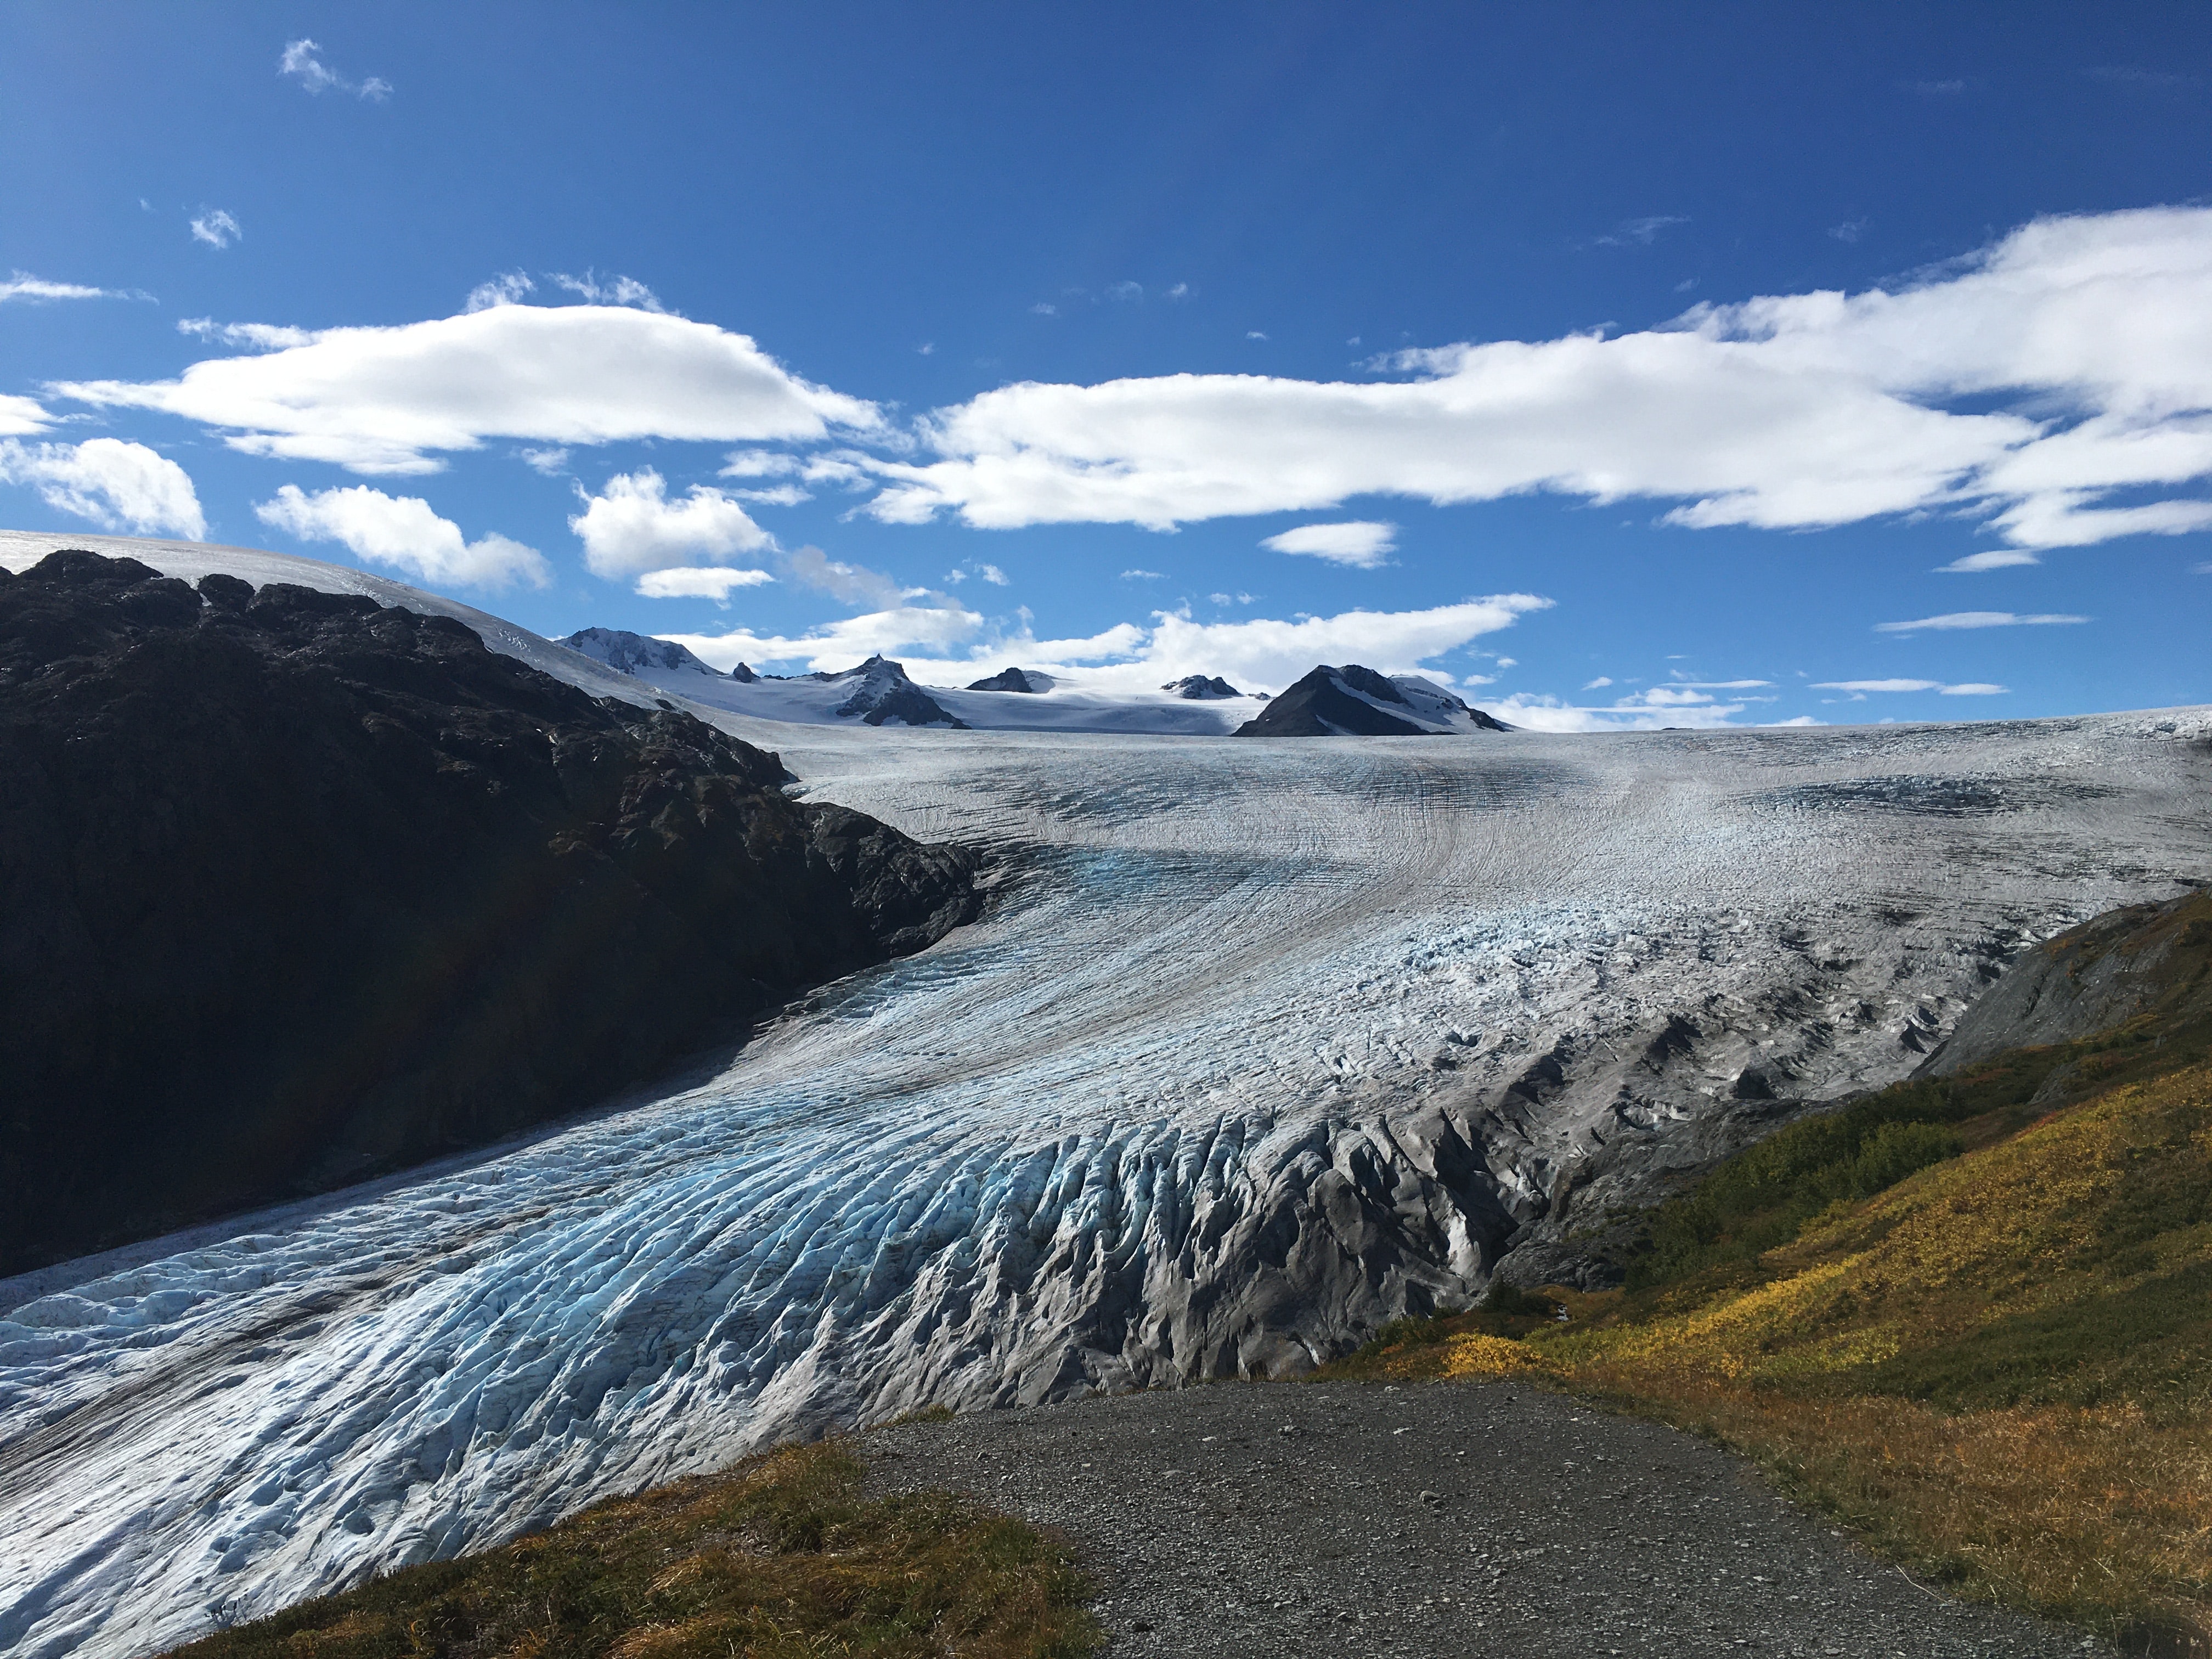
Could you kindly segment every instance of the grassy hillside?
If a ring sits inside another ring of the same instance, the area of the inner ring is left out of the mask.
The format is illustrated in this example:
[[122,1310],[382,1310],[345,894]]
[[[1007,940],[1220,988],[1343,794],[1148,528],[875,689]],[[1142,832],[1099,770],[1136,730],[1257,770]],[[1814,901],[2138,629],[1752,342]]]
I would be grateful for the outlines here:
[[1088,1590],[1064,1548],[1022,1523],[941,1493],[864,1499],[860,1461],[840,1442],[781,1450],[725,1474],[596,1505],[547,1532],[479,1555],[419,1566],[202,1640],[179,1651],[197,1659],[760,1659],[835,1654],[860,1659],[1078,1659],[1096,1650],[1099,1629],[1082,1604]]
[[2013,1051],[1940,1083],[1906,1084],[1770,1137],[1653,1215],[1624,1290],[1592,1296],[1550,1291],[1567,1322],[1498,1308],[1395,1328],[1340,1368],[1355,1376],[1526,1376],[1612,1399],[1745,1449],[1878,1546],[1958,1587],[2084,1622],[2151,1652],[2212,1653],[2212,895],[2160,915],[2145,946],[2165,986],[2155,1005],[2118,1029],[2083,1042]]

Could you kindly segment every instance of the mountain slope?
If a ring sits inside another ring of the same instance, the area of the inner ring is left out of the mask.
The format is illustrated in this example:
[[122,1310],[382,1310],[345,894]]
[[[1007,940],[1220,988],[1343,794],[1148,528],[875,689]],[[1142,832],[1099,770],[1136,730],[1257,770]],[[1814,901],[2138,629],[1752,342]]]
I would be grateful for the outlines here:
[[925,945],[974,912],[972,854],[921,846],[859,813],[786,800],[781,762],[686,716],[611,707],[488,649],[461,623],[349,597],[210,574],[195,588],[134,562],[65,551],[0,583],[0,982],[11,1061],[0,1079],[0,1273],[431,1157],[583,1107],[724,1035],[793,990]]
[[1389,678],[1355,664],[1342,667],[1319,665],[1271,702],[1263,712],[1237,728],[1234,735],[1243,737],[1419,736],[1479,730],[1504,731],[1504,725],[1419,677]]
[[[1607,1393],[1751,1450],[1891,1550],[1968,1588],[2098,1626],[2141,1651],[2194,1655],[2212,1645],[2212,893],[2100,916],[2027,954],[1960,1025],[1981,1054],[1780,1131],[1656,1212],[1626,1293],[1546,1292],[1573,1317],[1561,1325],[1509,1291],[1493,1310],[1397,1328],[1348,1368],[1367,1375],[1544,1377]],[[2103,1007],[2120,1023],[2056,1044],[2032,1040]],[[2094,970],[2117,962],[2130,989],[2117,1004]]]

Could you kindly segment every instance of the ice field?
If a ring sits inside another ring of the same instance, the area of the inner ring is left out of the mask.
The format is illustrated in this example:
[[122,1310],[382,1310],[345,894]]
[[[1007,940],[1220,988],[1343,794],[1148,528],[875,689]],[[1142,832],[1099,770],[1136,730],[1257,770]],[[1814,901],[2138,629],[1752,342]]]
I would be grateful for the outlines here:
[[1732,1100],[1747,1066],[1792,1093],[1832,1096],[1903,1075],[2021,945],[2110,906],[2212,878],[2212,716],[2197,710],[2013,724],[1607,736],[1273,740],[720,724],[781,753],[816,796],[1002,852],[993,911],[927,952],[829,988],[684,1087],[478,1157],[0,1291],[0,1652],[137,1656],[394,1565],[495,1542],[609,1492],[721,1462],[766,1441],[938,1402],[961,1407],[1300,1367],[1399,1312],[1473,1294],[1517,1228],[1554,1218],[1594,1148],[1663,1147]]

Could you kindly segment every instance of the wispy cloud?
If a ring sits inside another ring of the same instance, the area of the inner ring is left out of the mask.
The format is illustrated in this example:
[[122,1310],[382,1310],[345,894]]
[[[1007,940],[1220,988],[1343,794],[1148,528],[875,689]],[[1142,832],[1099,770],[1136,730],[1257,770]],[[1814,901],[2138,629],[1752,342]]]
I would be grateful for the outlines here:
[[1839,682],[1814,682],[1811,689],[1837,690],[1856,694],[1922,693],[1933,691],[1946,696],[1978,696],[2007,694],[2008,688],[1985,683],[1947,684],[1933,679],[1892,678]]
[[2202,77],[2187,73],[2124,65],[2101,65],[2088,68],[2083,71],[2089,77],[2109,84],[2163,90],[2176,90],[2201,84]]
[[1389,562],[1389,555],[1395,550],[1397,526],[1392,522],[1363,520],[1303,526],[1263,539],[1259,545],[1281,553],[1316,556],[1355,568],[1376,568]]
[[1597,246],[1650,246],[1665,231],[1674,227],[1692,222],[1687,216],[1669,215],[1652,215],[1623,221],[1612,230],[1594,239]]
[[575,295],[587,303],[630,307],[657,313],[666,309],[647,285],[627,276],[617,275],[601,280],[589,269],[581,277],[566,273],[548,273],[548,279],[556,286]]
[[292,78],[312,95],[331,91],[349,94],[366,100],[381,102],[389,97],[393,88],[380,76],[369,76],[356,83],[325,65],[319,55],[322,49],[313,40],[303,38],[287,43],[279,59],[279,76]]
[[176,325],[178,332],[205,341],[253,350],[277,350],[309,343],[313,337],[308,331],[291,326],[253,323],[218,325],[210,317],[180,319]]
[[1147,569],[1133,568],[1122,570],[1120,574],[1121,580],[1149,580],[1164,579],[1164,573]]
[[45,432],[55,425],[55,419],[34,399],[13,394],[0,394],[0,437],[23,436]]
[[394,497],[363,485],[307,493],[287,483],[270,500],[256,504],[254,513],[261,521],[305,540],[336,542],[366,561],[395,567],[429,584],[501,588],[519,580],[540,587],[549,585],[552,573],[538,550],[495,532],[468,543],[457,524],[441,516],[421,497]]
[[0,281],[0,302],[40,302],[73,300],[116,299],[146,300],[152,297],[139,290],[117,290],[43,279],[17,269],[9,277]]
[[1950,613],[1914,620],[1875,623],[1875,632],[1909,633],[1924,630],[1976,629],[1998,627],[2081,624],[2092,620],[2087,616],[2055,613],[2022,614],[2002,611],[1976,611]]
[[1926,96],[1954,96],[1963,94],[1967,88],[1967,83],[1963,78],[1948,78],[1906,81],[1899,83],[1902,89]]
[[237,220],[227,210],[218,209],[205,211],[189,220],[189,231],[193,239],[217,249],[226,248],[234,241],[242,238],[242,231]]
[[1861,218],[1843,222],[1830,228],[1827,232],[1828,236],[1846,244],[1855,244],[1863,236],[1869,222],[1866,219]]
[[474,313],[501,306],[520,304],[525,297],[535,290],[536,284],[527,274],[517,270],[495,275],[471,289],[465,300],[464,312]]
[[1060,309],[1057,305],[1048,301],[1039,301],[1031,305],[1029,308],[1033,314],[1042,316],[1056,316]]

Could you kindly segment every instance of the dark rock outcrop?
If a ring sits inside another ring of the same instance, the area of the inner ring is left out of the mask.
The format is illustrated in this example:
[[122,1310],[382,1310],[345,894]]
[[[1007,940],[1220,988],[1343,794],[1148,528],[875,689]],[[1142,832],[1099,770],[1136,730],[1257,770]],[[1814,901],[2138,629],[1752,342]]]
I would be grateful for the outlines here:
[[1209,677],[1194,674],[1164,684],[1160,688],[1186,700],[1205,700],[1234,698],[1243,695],[1219,676]]
[[489,650],[462,623],[345,596],[210,574],[193,587],[132,561],[62,551],[0,586],[0,1028],[9,1034],[0,1100],[0,1274],[422,1161],[585,1107],[723,1040],[797,990],[928,944],[975,911],[973,854],[922,845],[857,812],[788,800],[781,762],[690,717],[605,702]]
[[1948,1076],[2012,1048],[2075,1041],[2101,1033],[2152,1012],[2172,1024],[2212,1017],[2212,895],[2197,891],[2161,904],[2131,905],[2105,913],[2021,954],[1968,1010],[1948,1037],[1918,1068],[1916,1076]]
[[998,674],[970,684],[965,689],[971,691],[995,691],[1026,694],[1038,694],[1046,690],[1045,686],[1033,684],[1030,676],[1018,667],[1009,666]]
[[[1403,736],[1431,735],[1427,728],[1377,708],[1346,690],[1352,673],[1380,680],[1371,671],[1353,665],[1347,671],[1321,665],[1273,700],[1267,708],[1237,728],[1237,736],[1297,737],[1343,735],[1363,736]],[[1392,686],[1393,700],[1403,703]]]
[[1237,729],[1238,737],[1394,736],[1442,735],[1469,730],[1505,731],[1510,728],[1427,681],[1413,676],[1399,682],[1358,665],[1318,666],[1270,702],[1267,709]]

